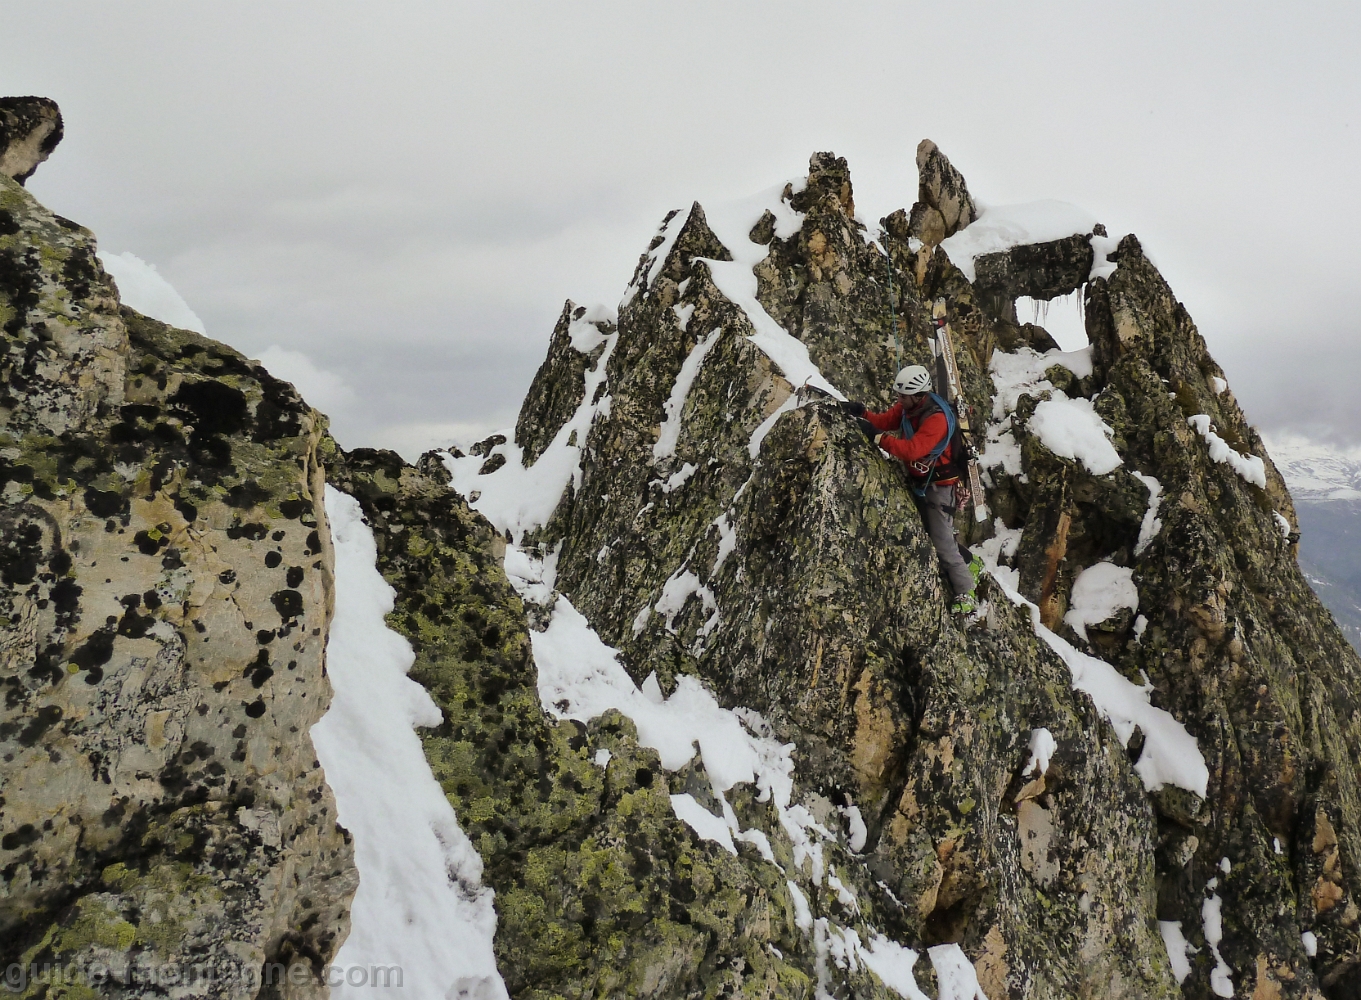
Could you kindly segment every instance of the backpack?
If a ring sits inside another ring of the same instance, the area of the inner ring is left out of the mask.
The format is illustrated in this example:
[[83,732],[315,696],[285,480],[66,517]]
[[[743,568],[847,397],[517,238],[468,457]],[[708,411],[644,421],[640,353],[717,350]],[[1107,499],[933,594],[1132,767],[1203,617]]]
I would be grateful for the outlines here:
[[[947,433],[923,461],[930,470],[921,488],[921,493],[939,476],[944,479],[957,478],[962,479],[966,473],[967,452],[955,406],[936,393],[931,392],[927,395],[947,419]],[[904,440],[911,439],[915,433],[904,410],[902,417],[902,432]],[[950,461],[943,465],[936,465],[948,446],[951,456]]]

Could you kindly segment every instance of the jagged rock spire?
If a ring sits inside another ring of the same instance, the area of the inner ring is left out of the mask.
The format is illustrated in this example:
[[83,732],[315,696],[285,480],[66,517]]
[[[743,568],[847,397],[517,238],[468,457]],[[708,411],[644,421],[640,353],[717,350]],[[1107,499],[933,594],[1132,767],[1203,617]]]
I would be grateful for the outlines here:
[[978,214],[963,177],[933,141],[924,138],[918,146],[916,157],[919,174],[918,202],[912,208],[909,220],[909,233],[928,245],[935,245],[972,223]]
[[0,172],[22,185],[48,157],[63,137],[63,120],[56,102],[46,97],[0,97]]

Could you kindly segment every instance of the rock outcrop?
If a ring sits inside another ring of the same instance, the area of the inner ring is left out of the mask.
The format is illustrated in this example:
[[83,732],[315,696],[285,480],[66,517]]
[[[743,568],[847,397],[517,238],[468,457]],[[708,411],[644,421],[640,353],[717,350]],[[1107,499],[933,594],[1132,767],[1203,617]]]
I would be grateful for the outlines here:
[[1045,301],[1074,292],[1086,285],[1094,262],[1094,254],[1089,235],[1078,234],[1063,239],[1041,244],[1024,244],[1002,252],[978,256],[975,261],[975,290],[983,295],[991,295],[1014,303],[1015,299],[1022,296]]
[[46,161],[63,137],[63,122],[58,106],[51,99],[36,97],[0,98],[0,173],[23,185],[41,163]]
[[267,995],[324,996],[320,970],[344,937],[356,879],[350,849],[307,733],[331,699],[323,665],[331,594],[318,448],[326,422],[290,388],[227,347],[119,307],[116,288],[98,264],[92,233],[49,213],[9,176],[0,178],[0,394],[0,612],[7,622],[0,645],[0,964],[48,971],[25,986],[36,997],[57,980],[119,996],[159,996],[170,974],[194,995],[257,996],[267,963],[277,964]]
[[[1133,236],[1097,243],[1085,232],[975,260],[973,282],[938,244],[977,216],[962,176],[926,141],[917,206],[884,219],[888,257],[857,222],[849,167],[829,152],[814,155],[807,178],[752,210],[673,211],[642,256],[619,311],[566,304],[514,431],[409,465],[390,452],[341,450],[294,390],[224,346],[121,309],[87,231],[47,213],[12,179],[0,177],[0,326],[4,327],[0,603],[9,623],[0,646],[0,959],[7,963],[112,966],[115,996],[162,995],[136,968],[202,968],[215,985],[185,995],[321,996],[357,880],[349,844],[306,733],[330,699],[323,666],[334,564],[321,496],[326,483],[355,497],[375,535],[377,567],[397,594],[388,622],[416,652],[410,676],[427,689],[444,718],[420,742],[495,895],[499,974],[513,997],[877,997],[926,994],[1014,998],[1223,996],[1355,1000],[1361,996],[1361,664],[1298,572],[1292,500],[1190,319]],[[902,469],[868,444],[833,396],[885,406],[896,365],[930,362],[931,307],[942,298],[955,336],[965,399],[982,431],[989,518],[960,515],[960,531],[988,559],[979,621],[956,620]],[[1059,353],[1042,327],[1014,323],[1015,296],[1047,297],[1082,291],[1090,350]],[[295,970],[261,989],[262,969]]]
[[919,175],[918,199],[909,213],[909,234],[928,246],[935,246],[976,220],[978,214],[963,177],[933,141],[925,139],[917,146],[916,159]]
[[[622,988],[651,995],[738,990],[872,995],[883,988],[847,941],[884,935],[912,947],[960,943],[988,997],[1238,995],[1352,998],[1357,980],[1357,713],[1361,666],[1299,574],[1289,533],[1291,501],[1195,329],[1131,236],[1120,243],[1113,276],[1093,280],[1090,234],[1012,250],[979,270],[1001,278],[980,289],[942,251],[890,243],[902,362],[928,362],[929,303],[943,296],[957,340],[967,401],[990,426],[990,524],[960,523],[996,560],[985,623],[967,631],[947,615],[940,577],[899,469],[872,450],[838,408],[796,390],[812,369],[850,396],[882,404],[896,358],[883,256],[856,224],[846,163],[818,153],[804,191],[789,190],[759,218],[716,232],[699,206],[668,219],[641,262],[616,321],[588,323],[569,302],[517,434],[524,453],[546,464],[567,445],[580,449],[579,469],[547,522],[510,540],[556,572],[545,576],[620,657],[635,682],[667,698],[698,676],[723,705],[758,712],[778,740],[795,746],[793,798],[821,823],[821,865],[810,862],[770,807],[741,784],[720,795],[704,755],[671,772],[626,738],[609,741],[710,811],[767,838],[773,858],[739,841],[736,859],[715,840],[661,833],[679,822],[657,815],[647,857],[624,862],[621,877],[703,863],[714,872],[668,904],[672,924],[710,927],[707,947]],[[1078,288],[1087,295],[1090,362],[1037,355],[1047,336],[981,307],[985,297],[1058,294]],[[590,954],[541,943],[542,994],[620,989],[622,960],[645,930]],[[1050,449],[1035,411],[1048,401],[1095,414],[1115,464],[1097,472]],[[1082,571],[1101,564],[1130,583],[1138,605],[1090,623],[1072,596]],[[460,481],[478,499],[517,446],[491,440]],[[594,882],[582,928],[633,910],[631,891]],[[1198,781],[1156,776],[1178,768],[1165,744],[1169,727],[1195,740]],[[1137,726],[1090,684],[1096,670],[1149,710]],[[1027,774],[1032,732],[1043,729],[1057,743],[1046,772]],[[703,920],[734,889],[739,894],[735,933]],[[552,633],[555,596],[540,589],[529,618]],[[946,160],[929,150],[923,191],[938,183]],[[771,321],[806,350],[815,370],[779,341]],[[1001,385],[1016,363],[1036,369],[1025,384]],[[756,273],[754,301],[734,278],[739,266]],[[524,916],[506,907],[501,933],[518,933]],[[585,859],[567,855],[549,870],[571,871]],[[1186,940],[1197,952],[1171,955],[1167,941]],[[864,839],[851,835],[850,808],[864,821]],[[587,726],[582,749],[607,745]],[[669,924],[647,909],[648,929]]]

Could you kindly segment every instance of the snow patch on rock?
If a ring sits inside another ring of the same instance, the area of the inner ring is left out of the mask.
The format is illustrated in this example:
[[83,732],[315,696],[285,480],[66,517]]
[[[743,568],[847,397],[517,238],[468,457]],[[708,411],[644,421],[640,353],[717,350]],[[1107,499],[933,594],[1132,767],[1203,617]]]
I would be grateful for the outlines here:
[[1211,419],[1208,414],[1197,414],[1187,418],[1187,422],[1196,429],[1209,448],[1209,457],[1216,463],[1228,464],[1239,476],[1249,483],[1265,490],[1266,486],[1265,466],[1262,458],[1255,455],[1244,455],[1236,451],[1221,437],[1214,431]]
[[721,328],[716,328],[706,337],[697,343],[687,356],[683,364],[664,407],[665,417],[662,423],[658,440],[653,447],[653,461],[674,457],[682,426],[682,414],[686,399],[705,359],[717,342],[721,333]]
[[1083,398],[1070,399],[1058,392],[1053,396],[1039,403],[1028,424],[1029,428],[1050,451],[1059,456],[1081,462],[1093,475],[1104,475],[1112,472],[1123,464],[1118,453],[1109,441],[1114,431],[1099,416],[1090,400]]
[[1235,994],[1231,976],[1232,970],[1223,959],[1218,946],[1223,936],[1222,911],[1222,899],[1212,891],[1217,888],[1218,878],[1210,880],[1206,888],[1212,892],[1202,903],[1202,922],[1205,939],[1216,964],[1210,973],[1210,985],[1213,992],[1219,997],[1230,998]]
[[1126,607],[1137,611],[1139,599],[1137,589],[1133,581],[1133,569],[1102,562],[1083,569],[1073,583],[1070,599],[1070,608],[1063,619],[1082,639],[1087,640],[1086,626],[1104,622]]
[[1057,743],[1048,728],[1040,727],[1032,730],[1030,741],[1030,757],[1026,766],[1022,772],[1022,776],[1028,776],[1037,771],[1041,775],[1046,774],[1053,754],[1057,748]]
[[983,557],[989,573],[1012,603],[1029,608],[1034,632],[1069,666],[1073,688],[1089,695],[1096,707],[1112,726],[1122,745],[1127,745],[1136,726],[1146,735],[1145,747],[1135,767],[1147,790],[1152,791],[1169,784],[1191,791],[1204,798],[1208,783],[1208,769],[1195,739],[1169,712],[1151,705],[1148,688],[1134,685],[1108,663],[1078,650],[1042,624],[1038,608],[1019,593],[1019,572],[1001,565],[998,554],[1003,540],[996,537],[974,547],[973,551]]
[[[481,885],[482,862],[432,773],[414,727],[440,726],[444,717],[423,687],[406,677],[415,657],[407,641],[387,627],[384,616],[393,609],[395,593],[375,568],[376,543],[356,500],[328,485],[325,501],[335,555],[335,613],[327,643],[327,671],[335,693],[328,711],[310,733],[337,803],[337,820],[351,833],[360,881],[351,909],[351,931],[335,958],[336,967],[396,966],[403,970],[403,983],[381,993],[442,997],[473,991],[489,1000],[508,996],[496,966],[492,945],[496,924],[492,890]],[[373,986],[360,989],[342,985],[332,989],[336,997],[377,995]]]
[[478,475],[485,458],[472,455],[458,457],[445,453],[443,460],[452,477],[451,487],[470,499],[468,504],[486,516],[501,535],[510,530],[514,539],[546,522],[558,505],[569,483],[579,489],[581,482],[581,454],[587,434],[597,415],[608,416],[610,399],[607,394],[595,402],[597,392],[605,382],[608,362],[617,344],[618,334],[601,335],[593,324],[583,324],[603,337],[604,349],[594,367],[585,373],[583,401],[532,466],[524,467],[522,449],[513,440],[513,430],[502,431],[507,441],[492,448],[487,457],[501,453],[507,461],[494,474]]
[[1149,504],[1142,521],[1138,538],[1134,548],[1134,554],[1137,558],[1150,546],[1163,526],[1162,521],[1157,517],[1162,500],[1162,489],[1160,481],[1152,476],[1133,470],[1132,475],[1146,486],[1149,491]]
[[1169,959],[1173,974],[1180,986],[1192,972],[1189,956],[1198,952],[1183,936],[1181,921],[1159,921],[1159,928]]
[[[758,283],[753,268],[768,256],[768,247],[753,243],[747,235],[768,209],[775,217],[775,237],[785,240],[800,230],[804,217],[782,197],[786,185],[779,185],[749,198],[705,210],[710,227],[734,259],[727,262],[704,258],[715,286],[746,314],[755,331],[748,338],[772,360],[792,386],[813,385],[844,401],[846,397],[827,381],[809,356],[806,345],[790,334],[766,311],[757,298]],[[805,178],[789,182],[796,192],[806,184]],[[760,451],[758,442],[753,451]]]
[[1080,234],[1090,234],[1098,223],[1097,219],[1085,210],[1071,204],[1055,200],[1041,200],[1033,202],[981,207],[978,218],[966,227],[943,241],[940,246],[971,283],[975,280],[975,257],[1003,251],[1016,246],[1048,242]]
[[693,829],[698,836],[717,843],[734,856],[738,854],[728,825],[723,817],[713,815],[689,793],[671,794],[670,799],[675,815]]
[[185,329],[201,334],[206,334],[205,325],[180,294],[160,272],[155,265],[127,251],[119,254],[99,252],[97,256],[105,271],[115,279],[121,303],[147,316],[177,328]]
[[993,406],[993,420],[1000,420],[1013,411],[1022,395],[1037,397],[1046,392],[1055,392],[1054,386],[1044,377],[1044,373],[1055,365],[1065,368],[1079,378],[1089,377],[1094,372],[1090,347],[1068,352],[1053,350],[1041,354],[1027,346],[1013,352],[995,350],[989,364],[989,369],[996,391]]

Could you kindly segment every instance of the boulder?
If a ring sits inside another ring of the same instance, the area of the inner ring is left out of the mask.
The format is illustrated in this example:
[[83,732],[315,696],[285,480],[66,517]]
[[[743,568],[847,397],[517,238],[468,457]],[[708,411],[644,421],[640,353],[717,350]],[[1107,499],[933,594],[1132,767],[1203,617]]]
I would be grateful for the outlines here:
[[1017,245],[1005,251],[977,256],[974,261],[975,273],[974,287],[981,293],[1012,301],[1021,296],[1047,301],[1071,293],[1086,284],[1094,259],[1090,235],[1078,234],[1046,243]]
[[255,997],[265,965],[276,965],[279,996],[325,997],[323,969],[349,931],[348,907],[357,883],[351,848],[307,733],[331,701],[323,659],[332,603],[328,529],[321,502],[324,419],[286,385],[226,346],[119,307],[116,286],[98,264],[92,233],[47,211],[10,177],[0,177],[0,317],[7,349],[0,357],[0,605],[7,627],[0,639],[0,872],[0,964],[69,969],[104,964],[119,997],[163,996],[159,979],[144,980],[136,969],[172,969],[186,987],[239,998]]
[[909,213],[909,233],[931,247],[935,245],[972,223],[978,214],[963,177],[933,141],[924,138],[917,148],[916,159],[919,175],[918,199]]
[[59,108],[51,99],[39,97],[0,97],[0,173],[22,185],[49,156],[63,137],[63,123]]

